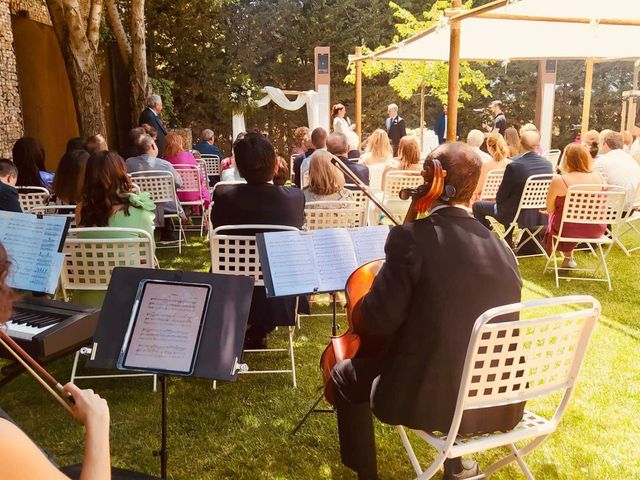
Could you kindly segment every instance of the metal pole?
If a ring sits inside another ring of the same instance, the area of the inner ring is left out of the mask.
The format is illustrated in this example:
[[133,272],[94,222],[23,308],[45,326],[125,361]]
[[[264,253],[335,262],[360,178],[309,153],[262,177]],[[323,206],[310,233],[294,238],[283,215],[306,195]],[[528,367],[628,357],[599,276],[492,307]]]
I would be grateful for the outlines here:
[[[449,67],[448,84],[449,88],[448,95],[448,113],[447,132],[446,137],[447,141],[455,141],[457,136],[457,113],[459,93],[459,73],[460,51],[460,22],[453,20],[450,25],[450,44]],[[450,16],[459,12],[461,5],[461,0],[452,0],[452,8],[446,13]]]
[[[356,128],[356,132],[359,138],[360,142],[362,142],[362,62],[357,60],[355,68],[356,81],[355,90],[355,112]],[[356,47],[355,51],[355,55],[359,58],[362,54],[362,47]]]
[[583,138],[589,129],[589,122],[590,110],[592,91],[592,86],[594,62],[592,57],[586,60],[586,69],[584,93],[583,104],[582,119],[581,134],[581,138]]
[[425,98],[425,85],[423,80],[421,85],[420,104],[420,147],[421,153],[424,149],[424,134],[425,112],[424,100]]

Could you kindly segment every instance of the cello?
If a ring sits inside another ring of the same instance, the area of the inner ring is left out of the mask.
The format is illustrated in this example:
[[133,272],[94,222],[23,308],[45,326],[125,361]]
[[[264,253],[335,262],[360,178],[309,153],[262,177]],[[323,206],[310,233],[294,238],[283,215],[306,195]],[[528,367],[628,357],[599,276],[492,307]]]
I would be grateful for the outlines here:
[[[361,309],[362,301],[371,288],[377,274],[385,261],[381,259],[369,262],[357,268],[348,278],[345,286],[346,310],[348,329],[340,335],[334,330],[329,344],[321,355],[320,366],[323,375],[324,397],[331,405],[335,405],[333,385],[330,372],[339,361],[353,358],[357,355],[365,357],[378,357],[386,351],[386,342],[382,338],[363,335],[364,320]],[[442,195],[446,173],[437,159],[427,159],[421,174],[426,182],[414,189],[402,189],[399,196],[403,200],[412,199],[403,224],[411,223],[416,220],[419,214],[424,213],[431,207],[432,203]],[[397,225],[400,224],[367,188],[338,158],[334,157],[331,162],[361,190],[366,194],[371,201]]]

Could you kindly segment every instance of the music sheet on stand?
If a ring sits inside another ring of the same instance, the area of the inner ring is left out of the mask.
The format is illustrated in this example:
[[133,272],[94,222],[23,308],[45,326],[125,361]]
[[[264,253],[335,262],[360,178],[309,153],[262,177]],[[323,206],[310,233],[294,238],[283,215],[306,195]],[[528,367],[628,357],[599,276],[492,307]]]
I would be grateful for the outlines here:
[[319,291],[326,292],[340,291],[344,289],[346,281],[351,274],[358,266],[351,237],[346,229],[326,229],[313,231],[312,235],[315,258],[318,270]]
[[375,226],[363,227],[349,230],[354,248],[358,266],[360,266],[371,261],[385,258],[385,254],[384,249],[390,229],[388,225],[379,225]]
[[64,258],[64,254],[58,251],[62,242],[67,220],[65,217],[53,216],[47,216],[40,218],[31,214],[8,212],[0,212],[0,239],[12,261],[12,270],[6,282],[12,287],[23,290],[53,294],[56,290]]

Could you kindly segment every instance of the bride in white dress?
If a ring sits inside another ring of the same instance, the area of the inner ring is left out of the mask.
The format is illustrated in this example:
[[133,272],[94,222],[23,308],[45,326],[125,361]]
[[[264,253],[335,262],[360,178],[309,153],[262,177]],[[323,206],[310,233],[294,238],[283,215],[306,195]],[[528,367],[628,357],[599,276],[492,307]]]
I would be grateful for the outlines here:
[[355,124],[351,124],[350,120],[346,115],[346,108],[341,104],[337,104],[332,107],[333,131],[339,133],[343,133],[347,138],[350,150],[359,150],[360,146],[360,141],[356,132],[354,131],[356,127]]

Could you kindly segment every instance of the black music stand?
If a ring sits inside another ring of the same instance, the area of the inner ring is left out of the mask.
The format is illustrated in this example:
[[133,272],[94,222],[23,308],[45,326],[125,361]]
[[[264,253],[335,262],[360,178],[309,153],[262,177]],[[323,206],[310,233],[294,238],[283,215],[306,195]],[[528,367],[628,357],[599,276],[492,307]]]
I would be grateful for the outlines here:
[[[133,309],[138,286],[142,280],[158,280],[162,281],[206,284],[211,286],[212,291],[192,376],[205,379],[234,381],[239,370],[244,366],[238,363],[242,355],[244,337],[249,314],[254,282],[253,277],[223,275],[217,274],[119,267],[114,269],[104,302],[94,339],[91,356],[87,363],[90,368],[117,369],[118,360]],[[167,479],[167,387],[168,377],[165,372],[158,372],[162,396],[162,430],[160,451],[153,453],[161,458],[161,479]]]

